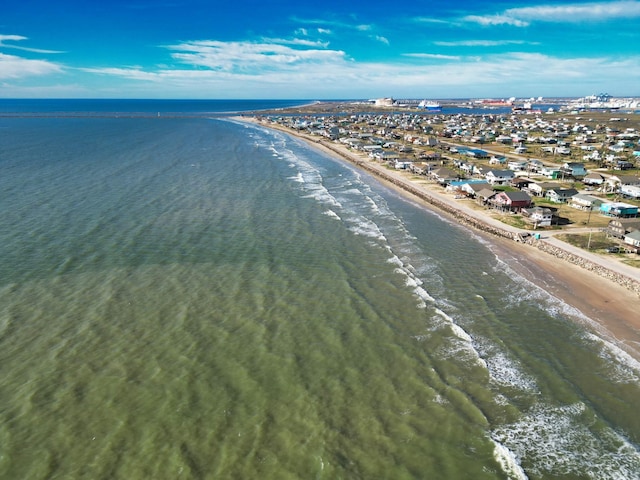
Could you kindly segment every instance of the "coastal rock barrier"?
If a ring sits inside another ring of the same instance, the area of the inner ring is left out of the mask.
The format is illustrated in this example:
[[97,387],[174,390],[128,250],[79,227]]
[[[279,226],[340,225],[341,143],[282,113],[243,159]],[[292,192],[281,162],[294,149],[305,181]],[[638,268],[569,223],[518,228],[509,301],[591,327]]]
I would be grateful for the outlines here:
[[602,277],[614,282],[624,287],[640,296],[640,282],[619,273],[611,270],[601,265],[597,264],[577,255],[575,255],[559,247],[550,244],[542,240],[537,240],[534,245],[540,250],[545,252],[561,260],[566,261],[597,274]]
[[[445,212],[455,219],[460,223],[491,235],[515,241],[523,241],[521,235],[510,230],[491,225],[476,217],[467,214],[454,206],[442,201],[436,197],[423,190],[384,171],[369,164],[364,160],[354,155],[349,155],[337,148],[328,141],[304,135],[277,124],[272,124],[270,127],[301,137],[310,142],[320,145],[375,176],[395,185],[422,200]],[[640,297],[640,282],[591,261],[561,248],[550,244],[543,239],[535,240],[530,236],[526,243],[538,249],[559,259],[568,262],[585,269],[613,282],[635,293]]]
[[[365,161],[353,156],[348,156],[327,142],[320,140],[314,140],[319,144],[355,164],[359,167],[382,179],[399,187],[426,202],[445,212],[457,220],[457,222],[474,228],[480,231],[496,236],[516,241],[522,241],[520,234],[487,223],[462,211],[430,194],[421,189],[417,188],[409,183],[370,165]],[[530,236],[531,240],[525,242],[540,250],[557,258],[571,263],[594,273],[618,284],[640,296],[640,282],[581,257],[559,247],[549,244],[542,239],[534,240]]]

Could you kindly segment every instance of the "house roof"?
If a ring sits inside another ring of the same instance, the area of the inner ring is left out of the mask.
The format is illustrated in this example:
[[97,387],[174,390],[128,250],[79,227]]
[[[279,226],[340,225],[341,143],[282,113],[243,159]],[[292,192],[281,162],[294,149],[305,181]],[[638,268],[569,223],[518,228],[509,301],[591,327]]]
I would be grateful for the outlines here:
[[526,208],[528,209],[522,209],[523,213],[530,215],[536,214],[545,215],[552,215],[553,211],[549,208],[536,206],[537,207]]
[[434,175],[440,177],[457,177],[457,173],[445,167],[434,169],[430,172]]
[[492,175],[495,177],[514,177],[515,175],[513,171],[511,170],[490,170],[486,172],[486,175]]
[[572,199],[577,200],[582,200],[586,202],[590,202],[595,204],[604,202],[605,200],[601,198],[586,194],[577,194],[572,196]]
[[500,192],[499,196],[500,195],[504,195],[506,196],[513,202],[527,201],[531,201],[531,197],[525,192],[519,191],[514,191],[510,192]]
[[604,179],[604,176],[599,173],[595,172],[589,172],[585,177],[585,179]]
[[620,181],[621,184],[626,185],[635,185],[640,183],[640,178],[634,176],[628,175],[613,175],[608,179],[611,181],[615,182],[616,180]]
[[533,183],[533,181],[532,180],[527,178],[517,177],[512,180],[512,184],[524,185],[525,184]]
[[512,201],[516,201],[531,200],[531,197],[525,192],[520,191],[516,191],[514,192],[505,192],[507,195]]
[[561,188],[560,184],[552,182],[533,182],[531,186],[535,185],[544,190],[544,189],[548,189]]
[[546,193],[554,192],[557,196],[566,197],[571,197],[578,194],[578,190],[571,188],[567,189],[559,188],[553,188],[555,189],[551,189]]
[[476,195],[482,198],[486,198],[486,199],[490,198],[496,194],[496,192],[491,189],[487,188],[486,188],[476,193]]
[[624,235],[625,239],[628,238],[636,241],[640,241],[640,230],[634,230]]

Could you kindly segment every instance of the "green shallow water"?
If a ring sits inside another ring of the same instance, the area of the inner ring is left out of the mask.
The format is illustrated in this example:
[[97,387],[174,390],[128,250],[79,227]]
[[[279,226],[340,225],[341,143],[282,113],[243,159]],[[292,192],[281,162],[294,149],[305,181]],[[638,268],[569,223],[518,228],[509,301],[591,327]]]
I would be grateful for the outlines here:
[[640,426],[635,406],[640,398],[637,363],[584,328],[577,313],[531,284],[508,267],[514,259],[492,251],[480,238],[399,198],[372,180],[281,135],[222,121],[121,119],[4,119],[0,126],[12,134],[0,137],[0,201],[4,207],[0,227],[0,478],[59,479],[254,479],[316,478],[553,479],[628,479],[640,469]]
[[[46,478],[61,474],[86,478],[175,478],[182,473],[192,478],[336,478],[371,477],[417,478],[429,467],[451,478],[474,470],[476,478],[494,478],[481,470],[493,466],[493,447],[484,434],[488,422],[464,393],[441,377],[458,373],[434,364],[425,352],[427,344],[411,338],[412,326],[397,321],[398,313],[416,302],[409,296],[375,305],[364,301],[361,293],[345,285],[347,274],[331,283],[322,277],[310,281],[293,271],[260,272],[261,268],[248,268],[245,275],[208,264],[186,267],[177,265],[130,270],[116,270],[100,275],[73,275],[6,289],[1,294],[3,308],[3,336],[12,340],[3,344],[2,365],[6,373],[1,396],[12,401],[3,408],[3,445],[14,445],[3,455],[5,478]],[[263,275],[281,280],[265,286]],[[300,295],[315,298],[300,305]],[[328,287],[318,292],[316,281]],[[28,329],[19,322],[29,317]]]

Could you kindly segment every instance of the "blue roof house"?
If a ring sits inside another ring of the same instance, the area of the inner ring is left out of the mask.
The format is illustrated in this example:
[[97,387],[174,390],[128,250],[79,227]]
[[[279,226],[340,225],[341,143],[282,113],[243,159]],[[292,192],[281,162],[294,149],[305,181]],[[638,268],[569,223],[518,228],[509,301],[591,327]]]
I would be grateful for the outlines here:
[[609,216],[622,217],[636,217],[638,214],[638,208],[637,206],[620,202],[604,202],[600,207],[600,212],[605,215]]

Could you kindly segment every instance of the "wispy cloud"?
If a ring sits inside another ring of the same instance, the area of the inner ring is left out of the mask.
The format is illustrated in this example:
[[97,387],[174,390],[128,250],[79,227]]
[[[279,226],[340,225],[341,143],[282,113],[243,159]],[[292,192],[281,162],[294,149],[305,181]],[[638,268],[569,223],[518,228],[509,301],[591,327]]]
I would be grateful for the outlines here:
[[587,21],[594,22],[625,18],[636,18],[640,17],[640,2],[636,1],[619,1],[615,2],[604,2],[582,3],[559,5],[544,5],[509,9],[505,11],[505,15],[530,21],[561,22],[563,23],[570,22],[574,23]]
[[12,42],[19,41],[28,40],[28,37],[17,35],[0,35],[0,47],[4,48],[8,48],[31,52],[35,53],[50,54],[54,54],[65,53],[60,51],[49,50],[27,47],[19,45],[14,45],[10,43],[7,44],[6,42]]
[[507,25],[519,27],[527,27],[533,22],[572,23],[591,22],[602,22],[611,20],[636,18],[640,17],[640,2],[631,0],[624,1],[579,3],[559,5],[540,5],[536,6],[511,8],[499,13],[487,15],[470,15],[463,17],[463,21],[475,23],[486,26],[501,25]]
[[[593,71],[605,72],[597,80],[603,83],[614,81],[618,78],[638,78],[640,74],[640,58],[560,58],[539,54],[516,53],[479,56],[452,56],[429,53],[407,53],[401,56],[408,60],[393,63],[371,62],[355,62],[344,51],[260,42],[225,42],[210,40],[202,40],[167,46],[172,58],[183,65],[151,69],[137,67],[123,68],[101,68],[83,69],[86,72],[125,79],[154,88],[175,91],[187,90],[195,95],[224,90],[226,94],[239,96],[248,91],[251,95],[290,96],[293,91],[298,98],[344,98],[358,91],[361,96],[411,94],[416,95],[428,85],[430,90],[445,92],[455,88],[464,89],[470,95],[502,89],[514,95],[534,93],[542,95],[575,93],[576,81],[586,89],[594,80]],[[416,63],[414,59],[437,60],[434,64]],[[544,65],[546,68],[532,69],[531,65]]]
[[444,24],[444,25],[452,23],[452,21],[450,20],[436,18],[430,17],[425,17],[421,16],[419,17],[412,17],[409,21],[420,23],[440,24]]
[[[343,62],[345,56],[344,52],[319,48],[294,48],[290,45],[272,42],[226,42],[206,40],[204,41],[194,41],[166,47],[173,52],[172,58],[193,67],[204,67],[215,71],[242,72],[258,75],[265,71],[276,69],[295,69],[302,65],[331,62]],[[296,46],[302,46],[299,42]]]
[[455,47],[491,47],[495,46],[516,45],[536,45],[540,42],[530,42],[518,40],[468,40],[464,41],[437,41],[433,43],[438,46]]
[[296,45],[310,47],[325,48],[329,46],[329,43],[325,41],[312,40],[301,38],[283,39],[285,38],[263,38],[262,43],[273,44],[292,45]]
[[441,54],[423,53],[406,53],[401,56],[407,57],[427,59],[446,60],[460,60],[461,58],[460,56],[446,55]]
[[0,80],[16,79],[37,76],[41,76],[59,73],[63,71],[62,67],[56,63],[50,62],[45,60],[29,59],[23,58],[18,56],[8,55],[0,53]]
[[304,25],[320,25],[317,29],[318,31],[323,30],[330,31],[330,27],[334,29],[338,28],[340,29],[362,31],[368,31],[372,29],[371,25],[354,22],[349,22],[333,19],[320,19],[316,18],[314,19],[293,17],[291,21]]
[[467,22],[476,23],[485,26],[507,25],[519,27],[526,27],[530,23],[507,15],[501,14],[497,14],[495,15],[483,15],[485,16],[472,15],[466,16],[462,19]]

